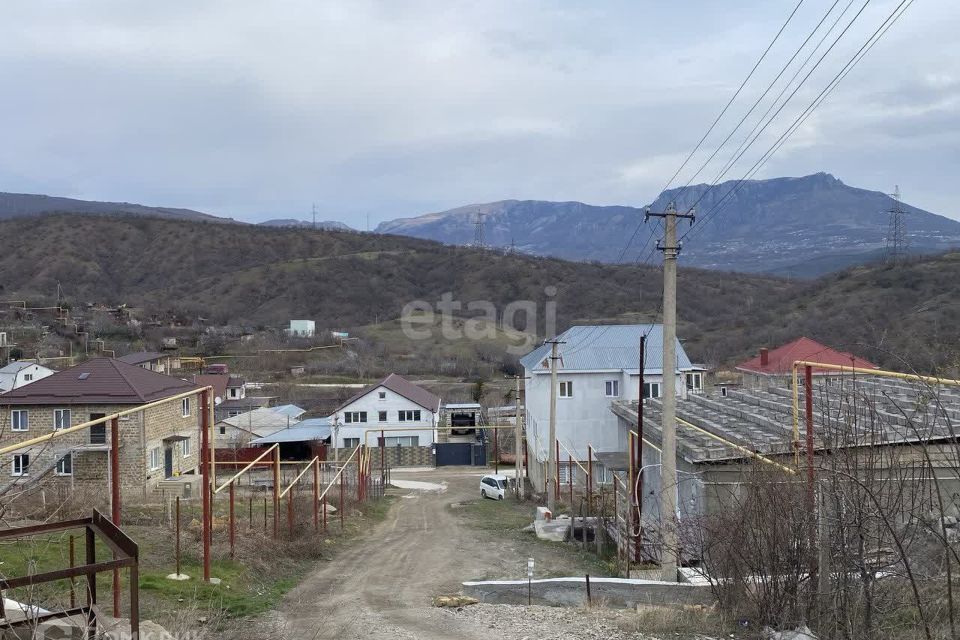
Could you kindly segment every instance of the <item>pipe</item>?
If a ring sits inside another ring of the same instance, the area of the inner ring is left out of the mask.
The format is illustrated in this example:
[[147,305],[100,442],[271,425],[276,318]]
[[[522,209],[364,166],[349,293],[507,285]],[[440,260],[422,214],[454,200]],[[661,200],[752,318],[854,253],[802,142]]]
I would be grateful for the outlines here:
[[[209,416],[205,409],[201,415],[201,444],[202,456],[201,463],[202,485],[202,526],[203,578],[204,582],[210,583],[210,555],[212,504],[210,477],[209,424]],[[201,403],[205,408],[209,400],[209,387],[201,393]]]
[[[249,470],[275,449],[278,449],[279,444],[275,443],[261,454],[254,460],[246,465],[241,471],[237,473],[226,481],[220,486],[214,489],[214,494],[218,493],[225,488],[231,485],[236,480]],[[276,465],[276,461],[272,461],[265,463],[267,464]],[[229,463],[222,462],[218,464],[227,464]]]
[[676,421],[681,424],[696,431],[725,444],[759,461],[772,466],[792,475],[796,475],[797,471],[779,463],[765,456],[740,445],[734,443],[724,438],[677,417]]
[[319,526],[318,521],[318,506],[319,501],[318,497],[319,493],[319,472],[320,468],[319,463],[319,456],[314,458],[313,471],[313,518],[315,530],[318,530]]
[[235,558],[235,488],[233,483],[231,482],[229,486],[229,536],[230,556],[231,560]]
[[[111,419],[110,425],[111,433],[110,472],[111,494],[111,517],[113,524],[119,527],[121,523],[120,466],[119,457],[119,419],[115,417]],[[116,618],[120,616],[120,578],[119,569],[114,569],[112,578],[113,616]],[[119,556],[114,550],[114,560]]]
[[319,456],[316,456],[307,463],[297,476],[295,476],[286,489],[283,490],[280,494],[281,498],[285,497],[293,487],[306,473],[312,469],[315,464],[319,461]]

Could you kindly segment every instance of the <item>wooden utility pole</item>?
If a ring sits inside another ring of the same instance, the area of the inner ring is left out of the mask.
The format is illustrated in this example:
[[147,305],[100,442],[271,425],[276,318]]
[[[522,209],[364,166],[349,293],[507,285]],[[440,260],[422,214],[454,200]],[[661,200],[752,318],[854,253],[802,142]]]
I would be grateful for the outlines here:
[[550,393],[549,430],[547,447],[548,451],[548,463],[546,473],[548,500],[548,509],[553,513],[559,496],[559,489],[552,480],[557,472],[557,466],[558,462],[555,445],[557,441],[556,433],[557,379],[558,346],[563,343],[556,340],[547,341],[551,345],[550,368],[550,382],[551,386]]
[[665,237],[662,245],[658,245],[664,256],[662,379],[663,384],[662,407],[662,446],[660,520],[663,547],[661,557],[662,581],[676,582],[679,562],[677,536],[675,526],[677,504],[676,439],[676,289],[677,258],[680,250],[677,240],[676,225],[678,217],[694,219],[693,211],[679,215],[671,202],[664,213],[645,212],[645,218],[660,217],[665,219]]

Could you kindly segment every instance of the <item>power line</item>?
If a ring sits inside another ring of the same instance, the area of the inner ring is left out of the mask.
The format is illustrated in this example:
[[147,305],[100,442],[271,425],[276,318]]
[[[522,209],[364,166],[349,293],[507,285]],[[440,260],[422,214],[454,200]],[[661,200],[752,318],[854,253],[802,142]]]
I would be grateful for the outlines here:
[[[843,80],[911,6],[915,0],[902,0],[897,6],[871,35],[818,95],[750,169],[735,184],[702,219],[698,228],[702,229],[707,221],[722,212],[730,202],[729,198],[744,182],[755,174],[785,143],[789,138],[823,102]],[[686,231],[681,240],[697,230],[698,226]]]

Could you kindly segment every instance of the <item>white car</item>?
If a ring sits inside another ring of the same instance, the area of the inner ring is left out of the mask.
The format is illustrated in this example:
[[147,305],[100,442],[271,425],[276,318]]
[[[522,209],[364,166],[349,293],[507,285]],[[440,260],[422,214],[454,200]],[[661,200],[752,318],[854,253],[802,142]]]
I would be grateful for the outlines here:
[[509,480],[505,475],[484,475],[480,482],[480,489],[481,497],[499,500],[503,499],[508,488]]

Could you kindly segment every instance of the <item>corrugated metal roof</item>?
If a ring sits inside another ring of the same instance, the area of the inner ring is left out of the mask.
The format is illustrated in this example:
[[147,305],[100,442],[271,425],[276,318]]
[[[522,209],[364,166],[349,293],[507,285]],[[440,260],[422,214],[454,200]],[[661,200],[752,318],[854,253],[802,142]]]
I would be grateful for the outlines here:
[[276,413],[285,415],[294,418],[298,418],[304,414],[306,410],[292,404],[287,404],[269,408]]
[[289,428],[280,430],[266,436],[252,440],[249,444],[254,445],[270,444],[286,442],[300,442],[325,439],[331,436],[331,421],[329,417],[315,418],[305,420]]
[[296,419],[286,415],[274,412],[271,408],[260,408],[240,414],[236,416],[226,418],[222,420],[218,424],[223,423],[235,427],[246,430],[258,429],[268,427],[273,427],[278,429],[289,427],[297,423]]
[[[639,370],[639,345],[641,336],[646,335],[645,350],[645,372],[663,371],[663,328],[661,324],[643,324],[639,325],[608,325],[574,326],[556,338],[565,344],[559,345],[560,362],[558,366],[559,371],[616,370]],[[543,344],[519,360],[527,371],[541,371],[549,369],[550,344]],[[683,370],[693,366],[678,339],[675,344],[678,369]]]

